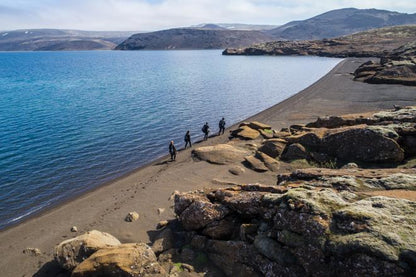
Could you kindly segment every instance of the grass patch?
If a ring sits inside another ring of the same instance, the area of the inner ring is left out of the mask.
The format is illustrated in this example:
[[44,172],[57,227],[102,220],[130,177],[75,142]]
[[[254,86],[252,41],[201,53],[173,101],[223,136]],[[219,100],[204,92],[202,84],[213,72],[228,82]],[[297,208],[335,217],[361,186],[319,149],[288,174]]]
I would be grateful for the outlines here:
[[264,132],[269,134],[273,134],[273,130],[271,129],[263,129]]
[[290,161],[290,165],[297,169],[308,168],[312,167],[311,163],[310,165],[309,162],[305,159],[298,159]]
[[407,159],[404,163],[398,166],[398,168],[402,168],[407,169],[412,168],[416,168],[416,158],[410,158],[412,159]]
[[332,160],[328,161],[319,163],[314,161],[311,161],[309,162],[312,166],[321,168],[336,169],[338,168],[336,161]]
[[173,265],[179,272],[183,272],[184,270],[182,266],[182,263],[174,263]]

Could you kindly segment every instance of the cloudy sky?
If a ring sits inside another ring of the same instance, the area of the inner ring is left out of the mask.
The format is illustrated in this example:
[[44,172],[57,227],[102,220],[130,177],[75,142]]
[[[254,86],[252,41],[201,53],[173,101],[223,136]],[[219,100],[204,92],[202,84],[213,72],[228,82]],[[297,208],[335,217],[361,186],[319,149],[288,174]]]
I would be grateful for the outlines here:
[[32,28],[56,28],[94,30],[115,30],[148,31],[166,28],[195,25],[201,23],[236,23],[269,24],[278,25],[293,20],[305,19],[333,9],[349,7],[385,9],[395,11],[410,13],[416,13],[416,0],[410,0],[306,0],[0,0],[0,30],[6,30]]

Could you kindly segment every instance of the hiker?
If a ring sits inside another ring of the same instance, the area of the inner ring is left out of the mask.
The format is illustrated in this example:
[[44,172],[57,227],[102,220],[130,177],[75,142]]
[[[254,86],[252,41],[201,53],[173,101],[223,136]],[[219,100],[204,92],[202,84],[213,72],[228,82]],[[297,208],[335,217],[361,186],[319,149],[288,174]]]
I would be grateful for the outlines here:
[[221,133],[224,134],[225,128],[225,123],[226,125],[225,121],[224,116],[219,122],[219,134],[217,135],[221,135]]
[[208,138],[209,132],[210,132],[208,123],[207,121],[203,127],[202,126],[202,131],[204,134],[204,140],[206,141]]
[[176,157],[176,153],[177,151],[175,145],[174,146],[174,141],[171,141],[169,145],[169,152],[171,156],[171,160],[174,161],[175,161]]
[[184,140],[186,144],[185,145],[185,150],[189,142],[190,149],[192,147],[190,133],[190,131],[188,130],[185,135]]

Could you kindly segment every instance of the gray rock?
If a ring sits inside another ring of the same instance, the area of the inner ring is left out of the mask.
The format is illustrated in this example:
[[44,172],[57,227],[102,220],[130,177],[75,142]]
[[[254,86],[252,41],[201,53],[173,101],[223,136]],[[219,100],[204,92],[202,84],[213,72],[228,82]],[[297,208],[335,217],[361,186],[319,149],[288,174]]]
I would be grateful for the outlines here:
[[101,249],[121,245],[120,241],[111,235],[110,234],[94,230],[92,230],[84,234],[71,239],[65,240],[55,247],[54,256],[55,260],[66,270],[70,270],[74,269],[77,265],[83,261],[95,252]]

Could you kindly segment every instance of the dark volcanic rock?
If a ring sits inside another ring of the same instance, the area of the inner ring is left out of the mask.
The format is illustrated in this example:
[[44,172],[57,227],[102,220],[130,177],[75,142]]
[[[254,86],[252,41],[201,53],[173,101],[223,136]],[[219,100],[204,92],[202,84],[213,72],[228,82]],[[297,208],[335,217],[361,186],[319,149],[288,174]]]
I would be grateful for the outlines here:
[[298,41],[275,41],[252,45],[248,47],[236,49],[225,49],[223,55],[311,55],[333,57],[383,57],[388,51],[392,51],[397,48],[416,39],[416,26],[397,26],[372,30],[341,37],[329,39]]
[[354,73],[355,79],[370,83],[381,84],[381,83],[388,84],[399,84],[415,86],[416,84],[416,42],[411,42],[400,47],[381,57],[380,63],[368,62],[360,66]]
[[276,158],[280,156],[284,149],[286,145],[286,141],[285,140],[277,139],[271,139],[273,140],[268,140],[263,143],[263,144],[258,150],[264,153],[273,158]]
[[305,147],[298,143],[294,143],[286,146],[282,154],[281,159],[289,161],[299,159],[306,159],[308,158],[308,154],[305,148]]
[[331,156],[336,157],[342,160],[347,161],[378,162],[401,162],[404,158],[404,151],[396,141],[373,129],[367,128],[353,127],[355,128],[336,129],[336,131],[324,137],[322,141],[321,148],[325,153]]
[[[238,186],[224,189],[206,190],[205,195],[213,205],[222,205],[231,211],[226,220],[241,225],[239,234],[228,232],[227,237],[204,240],[203,250],[207,252],[210,259],[229,276],[253,276],[248,272],[258,272],[265,276],[331,276],[336,272],[339,276],[384,275],[392,275],[403,276],[416,270],[414,255],[416,250],[414,225],[416,212],[416,202],[379,196],[369,197],[358,197],[357,190],[378,188],[377,181],[388,183],[393,171],[373,170],[362,171],[354,170],[332,170],[310,169],[292,176],[284,182],[289,187],[292,182],[296,184],[296,188],[279,190],[280,186],[273,187],[256,185]],[[416,189],[414,179],[415,170],[404,170],[401,177],[406,179],[406,188]],[[216,225],[221,233],[224,229],[223,218],[210,223],[210,232],[215,232]],[[339,183],[344,179],[355,180],[356,184],[344,182],[344,188],[340,189]],[[200,240],[206,229],[199,231],[193,228],[198,233],[194,236]],[[182,196],[194,199],[194,193],[189,193]],[[177,214],[183,219],[183,214]],[[202,196],[198,191],[197,195]]]

